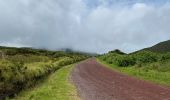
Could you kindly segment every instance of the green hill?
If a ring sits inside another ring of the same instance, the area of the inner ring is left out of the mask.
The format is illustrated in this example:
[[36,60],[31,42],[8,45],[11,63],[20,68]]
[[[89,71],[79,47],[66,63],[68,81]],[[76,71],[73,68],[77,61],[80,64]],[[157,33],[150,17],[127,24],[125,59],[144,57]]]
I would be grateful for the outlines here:
[[151,47],[143,49],[144,50],[155,52],[165,53],[166,52],[170,52],[170,40],[162,42],[161,42]]

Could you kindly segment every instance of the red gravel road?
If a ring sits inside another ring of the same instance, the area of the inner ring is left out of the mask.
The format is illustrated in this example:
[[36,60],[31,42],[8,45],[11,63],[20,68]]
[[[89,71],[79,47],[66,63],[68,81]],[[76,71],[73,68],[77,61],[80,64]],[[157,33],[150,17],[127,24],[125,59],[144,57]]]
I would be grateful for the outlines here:
[[74,69],[72,73],[72,79],[76,86],[78,90],[80,96],[82,100],[170,100],[170,87],[167,87],[161,86],[151,83],[144,81],[131,77],[128,76],[119,72],[117,72],[107,68],[100,64],[94,59],[89,59],[85,61],[78,64]]

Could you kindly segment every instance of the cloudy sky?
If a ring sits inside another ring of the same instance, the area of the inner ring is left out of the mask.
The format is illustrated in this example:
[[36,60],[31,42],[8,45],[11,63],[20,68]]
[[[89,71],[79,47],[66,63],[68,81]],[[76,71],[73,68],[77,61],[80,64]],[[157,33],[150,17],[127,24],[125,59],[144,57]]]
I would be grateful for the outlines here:
[[23,47],[30,46],[28,47],[45,48],[51,49],[70,48],[88,52],[92,52],[103,53],[117,48],[122,50],[126,52],[130,52],[146,47],[150,46],[161,41],[170,39],[170,0],[0,0],[0,45],[11,46]]

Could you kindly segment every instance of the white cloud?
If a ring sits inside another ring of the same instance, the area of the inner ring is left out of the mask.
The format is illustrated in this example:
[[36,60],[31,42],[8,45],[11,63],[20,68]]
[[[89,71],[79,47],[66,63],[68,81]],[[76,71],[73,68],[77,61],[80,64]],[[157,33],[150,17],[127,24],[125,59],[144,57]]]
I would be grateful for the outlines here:
[[150,4],[144,3],[135,3],[131,5],[110,5],[105,1],[101,0],[99,5],[93,8],[89,8],[84,1],[80,0],[29,0],[19,0],[15,1],[9,0],[0,0],[0,44],[4,44],[27,46],[40,47],[52,49],[65,48],[71,48],[83,51],[96,52],[101,53],[106,52],[110,50],[119,48],[127,52],[131,52],[154,44],[155,43],[168,39],[170,39],[170,4],[166,3],[159,6],[155,6]]

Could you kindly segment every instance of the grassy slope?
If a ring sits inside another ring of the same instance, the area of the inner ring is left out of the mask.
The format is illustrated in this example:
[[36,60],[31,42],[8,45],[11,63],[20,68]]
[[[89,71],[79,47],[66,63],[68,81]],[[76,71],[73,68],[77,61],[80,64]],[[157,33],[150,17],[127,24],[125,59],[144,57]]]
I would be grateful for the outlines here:
[[64,51],[54,51],[38,49],[28,48],[20,48],[2,47],[0,45],[0,100],[4,99],[9,96],[12,97],[25,89],[35,86],[37,82],[57,70],[66,65],[69,65],[78,62],[87,58],[90,56],[89,54],[77,52],[73,52],[69,51],[70,52]]
[[138,78],[146,80],[160,84],[165,85],[166,85],[170,86],[170,73],[168,72],[159,72],[154,70],[150,70],[146,71],[138,68],[132,67],[119,67],[113,64],[109,64],[101,60],[97,59],[97,61],[107,66],[112,69],[116,70],[129,75],[132,76],[134,76]]
[[166,52],[170,52],[170,40],[166,40],[168,41],[161,42],[151,47],[143,49],[144,50],[146,50],[154,52],[160,52],[165,53]]
[[56,72],[53,74],[39,86],[36,87],[32,89],[25,91],[21,92],[15,99],[12,100],[79,100],[79,97],[77,95],[76,89],[69,81],[69,76],[71,71],[73,67],[73,65],[68,65],[70,66],[66,66],[60,69]]

